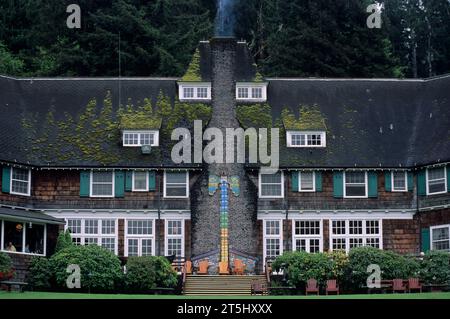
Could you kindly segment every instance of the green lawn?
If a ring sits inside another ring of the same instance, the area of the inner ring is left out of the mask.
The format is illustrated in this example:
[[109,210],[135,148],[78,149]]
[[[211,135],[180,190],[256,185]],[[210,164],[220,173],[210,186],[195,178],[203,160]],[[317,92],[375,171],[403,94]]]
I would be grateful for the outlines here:
[[[70,293],[33,292],[26,292],[22,293],[16,292],[8,292],[0,291],[0,299],[182,299],[233,299],[237,297],[216,296],[212,297],[210,296],[198,297],[159,295],[136,295],[114,294],[92,294]],[[373,294],[369,295],[365,294],[359,295],[321,296],[254,296],[239,296],[238,299],[450,299],[450,292],[444,292],[440,293],[405,294]]]

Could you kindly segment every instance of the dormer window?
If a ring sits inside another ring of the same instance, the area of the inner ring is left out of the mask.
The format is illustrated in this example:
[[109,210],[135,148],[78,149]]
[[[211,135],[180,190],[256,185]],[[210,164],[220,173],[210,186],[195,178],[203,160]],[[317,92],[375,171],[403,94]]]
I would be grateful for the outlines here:
[[247,83],[236,83],[236,100],[247,101],[263,102],[267,100],[267,83],[256,83],[251,82]]
[[140,147],[145,145],[154,146],[159,146],[159,131],[123,131],[123,147]]
[[187,100],[211,100],[211,83],[207,82],[179,82],[179,97],[180,101]]
[[288,147],[326,147],[326,132],[301,132],[287,131],[287,141]]

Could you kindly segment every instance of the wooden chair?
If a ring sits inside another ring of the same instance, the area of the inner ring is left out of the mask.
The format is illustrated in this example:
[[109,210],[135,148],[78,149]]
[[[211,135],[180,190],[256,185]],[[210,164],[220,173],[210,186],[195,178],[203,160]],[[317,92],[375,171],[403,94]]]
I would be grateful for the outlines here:
[[206,275],[208,274],[209,262],[206,260],[204,260],[199,262],[199,266],[197,272],[198,275]]
[[392,290],[394,293],[397,292],[401,292],[405,293],[406,292],[406,288],[403,283],[403,279],[393,279],[392,281],[393,287],[392,285]]
[[235,275],[244,275],[244,273],[246,266],[240,259],[235,259],[234,262],[234,269],[233,271]]
[[306,295],[310,294],[308,293],[313,293],[319,295],[319,290],[317,282],[317,280],[313,279],[309,279],[307,282],[306,291]]
[[412,290],[419,290],[420,293],[422,293],[422,286],[418,278],[409,278],[408,281],[408,291],[410,294]]
[[337,293],[335,294],[339,295],[339,287],[337,283],[337,280],[327,280],[326,293],[327,296],[330,293]]
[[254,295],[267,295],[267,291],[268,291],[266,284],[263,283],[258,280],[254,280],[251,284],[251,294]]
[[228,262],[219,262],[219,274],[222,275],[229,275],[230,273],[229,269]]
[[192,262],[188,260],[188,261],[185,262],[185,270],[186,274],[190,275],[191,273],[192,275]]

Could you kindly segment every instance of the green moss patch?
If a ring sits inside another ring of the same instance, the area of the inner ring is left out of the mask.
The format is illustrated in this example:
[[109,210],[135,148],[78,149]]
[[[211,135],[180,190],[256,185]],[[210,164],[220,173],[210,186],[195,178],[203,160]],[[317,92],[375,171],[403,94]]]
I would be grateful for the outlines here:
[[196,50],[186,72],[182,78],[182,81],[193,82],[197,82],[202,81],[200,71],[200,52],[197,48]]
[[282,118],[283,124],[286,130],[297,130],[301,131],[314,130],[327,130],[326,123],[326,118],[322,113],[317,105],[312,106],[301,106],[299,112],[299,116],[298,120],[292,112],[286,108],[282,111]]

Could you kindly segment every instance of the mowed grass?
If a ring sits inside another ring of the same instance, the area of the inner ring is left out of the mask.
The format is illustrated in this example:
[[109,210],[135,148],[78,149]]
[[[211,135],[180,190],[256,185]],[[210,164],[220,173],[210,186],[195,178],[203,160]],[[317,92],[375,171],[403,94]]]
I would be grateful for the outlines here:
[[117,294],[97,294],[75,293],[32,292],[26,292],[22,293],[18,292],[12,292],[0,291],[0,299],[102,299],[106,300],[111,299],[171,299],[180,300],[203,299],[244,299],[248,300],[257,299],[303,299],[307,300],[312,299],[450,299],[450,292],[423,293],[405,294],[372,294],[328,296],[239,296],[235,297],[231,296],[191,296],[169,295],[139,295]]

